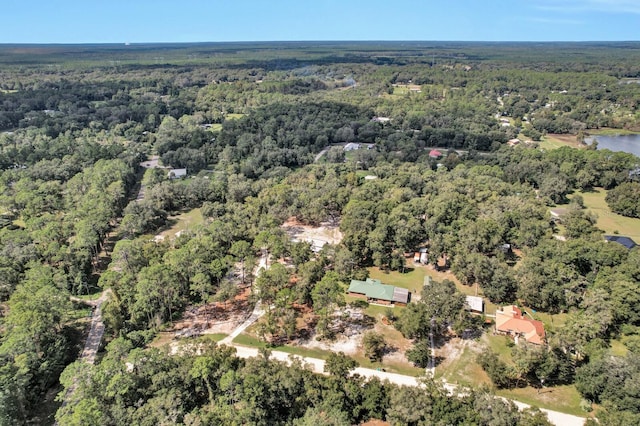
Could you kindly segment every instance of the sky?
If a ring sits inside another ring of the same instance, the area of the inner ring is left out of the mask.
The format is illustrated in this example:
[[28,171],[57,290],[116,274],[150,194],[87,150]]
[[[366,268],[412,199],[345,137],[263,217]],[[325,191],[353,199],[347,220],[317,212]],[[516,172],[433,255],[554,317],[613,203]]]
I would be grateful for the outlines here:
[[510,41],[617,41],[640,40],[640,0],[348,0],[127,0],[2,0],[2,23],[0,27],[0,43],[116,43],[329,40]]

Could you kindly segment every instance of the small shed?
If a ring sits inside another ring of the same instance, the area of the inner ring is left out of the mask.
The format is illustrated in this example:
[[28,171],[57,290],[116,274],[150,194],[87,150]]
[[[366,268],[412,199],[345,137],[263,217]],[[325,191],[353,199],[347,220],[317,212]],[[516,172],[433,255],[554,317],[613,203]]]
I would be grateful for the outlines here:
[[482,297],[466,295],[466,305],[467,309],[476,312],[480,312],[480,313],[484,312],[484,306]]

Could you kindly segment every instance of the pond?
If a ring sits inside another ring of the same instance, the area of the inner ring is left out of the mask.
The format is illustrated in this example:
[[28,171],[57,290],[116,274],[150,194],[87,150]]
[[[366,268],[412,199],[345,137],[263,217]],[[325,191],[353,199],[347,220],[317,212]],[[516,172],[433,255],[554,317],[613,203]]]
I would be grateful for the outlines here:
[[604,135],[594,136],[586,138],[586,143],[590,144],[592,140],[597,140],[598,144],[598,149],[608,149],[612,151],[620,151],[630,153],[640,157],[640,134],[631,134],[627,135]]

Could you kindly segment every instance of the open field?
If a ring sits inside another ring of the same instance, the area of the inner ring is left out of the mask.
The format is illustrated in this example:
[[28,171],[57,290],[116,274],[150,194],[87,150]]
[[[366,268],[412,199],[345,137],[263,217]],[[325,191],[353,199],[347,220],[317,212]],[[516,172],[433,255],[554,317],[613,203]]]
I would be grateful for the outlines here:
[[580,408],[581,396],[574,386],[554,386],[556,387],[542,389],[538,395],[536,388],[528,387],[511,389],[497,390],[496,394],[503,397],[523,402],[530,405],[583,417],[587,414]]
[[595,188],[590,191],[578,191],[574,194],[582,195],[586,209],[597,215],[597,221],[596,226],[601,229],[607,234],[618,234],[631,237],[635,242],[640,242],[640,219],[626,217],[612,212],[605,201],[606,191],[602,188]]
[[540,148],[547,149],[556,149],[565,146],[576,148],[584,148],[584,145],[579,144],[577,141],[576,136],[568,134],[549,134],[544,136],[539,144]]
[[171,240],[177,237],[186,230],[203,223],[204,221],[200,208],[196,208],[187,212],[182,213],[176,216],[171,216],[169,219],[173,226],[163,231],[156,236],[159,240],[163,240],[167,239]]
[[245,116],[247,114],[235,113],[229,113],[225,115],[225,119],[228,120],[236,120],[241,118]]

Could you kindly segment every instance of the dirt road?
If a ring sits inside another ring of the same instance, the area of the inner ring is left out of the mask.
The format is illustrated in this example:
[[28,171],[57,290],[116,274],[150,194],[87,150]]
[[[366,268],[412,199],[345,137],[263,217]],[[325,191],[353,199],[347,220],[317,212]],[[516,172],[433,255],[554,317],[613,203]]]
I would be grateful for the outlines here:
[[[247,328],[254,323],[265,313],[261,305],[261,301],[258,301],[255,306],[249,318],[245,321],[239,326],[229,335],[221,341],[219,343],[221,344],[232,345],[232,341],[239,335]],[[267,255],[263,255],[260,259],[258,265],[256,269],[256,277],[260,272],[260,271],[267,268]]]

